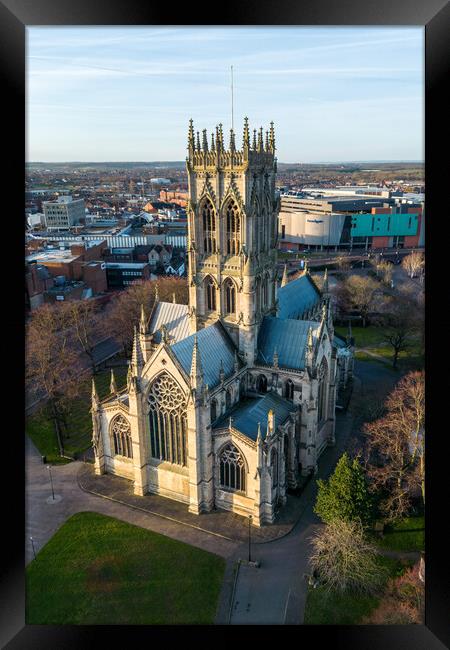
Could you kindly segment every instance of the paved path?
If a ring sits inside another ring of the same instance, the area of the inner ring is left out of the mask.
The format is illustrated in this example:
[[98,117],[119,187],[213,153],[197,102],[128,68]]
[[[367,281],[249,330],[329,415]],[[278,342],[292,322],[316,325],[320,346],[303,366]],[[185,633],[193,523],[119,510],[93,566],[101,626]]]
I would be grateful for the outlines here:
[[138,511],[106,499],[88,494],[79,488],[76,477],[82,463],[78,461],[64,465],[56,466],[51,469],[54,487],[55,497],[62,497],[59,501],[51,502],[52,495],[49,472],[46,466],[42,464],[41,457],[31,441],[26,436],[26,495],[25,560],[27,565],[34,557],[30,538],[32,535],[36,553],[40,550],[68,518],[77,512],[88,511],[98,512],[153,531],[217,554],[227,558],[236,550],[238,544],[208,534],[147,513]]

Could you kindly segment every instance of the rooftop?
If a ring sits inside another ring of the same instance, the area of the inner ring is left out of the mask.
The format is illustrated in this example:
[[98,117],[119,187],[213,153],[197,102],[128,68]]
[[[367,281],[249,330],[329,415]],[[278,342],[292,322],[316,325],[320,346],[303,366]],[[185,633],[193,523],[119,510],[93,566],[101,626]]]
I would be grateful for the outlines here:
[[277,296],[279,307],[278,319],[294,319],[301,318],[305,311],[314,306],[320,299],[320,293],[312,280],[308,274],[305,274],[290,282],[284,286],[278,289]]
[[278,358],[278,365],[282,368],[301,370],[305,369],[305,351],[309,328],[312,327],[313,339],[317,339],[320,323],[316,321],[292,320],[287,319],[283,320],[272,317],[264,317],[258,336],[258,351],[257,362],[266,365],[273,365],[273,358],[276,351]]
[[291,412],[295,410],[293,403],[281,397],[276,392],[269,392],[263,397],[250,399],[240,404],[232,411],[219,419],[213,429],[219,429],[228,426],[230,418],[232,427],[236,429],[254,441],[256,441],[258,433],[258,424],[260,424],[262,436],[265,437],[268,411],[272,410],[275,417],[275,427],[277,427],[285,422]]

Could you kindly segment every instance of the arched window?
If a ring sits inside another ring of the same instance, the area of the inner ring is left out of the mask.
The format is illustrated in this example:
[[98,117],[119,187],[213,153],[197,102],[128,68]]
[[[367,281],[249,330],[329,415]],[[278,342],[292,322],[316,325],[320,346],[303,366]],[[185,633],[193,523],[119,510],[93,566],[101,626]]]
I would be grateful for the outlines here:
[[208,277],[205,282],[206,288],[206,302],[207,310],[212,311],[216,311],[216,287],[214,282],[212,278]]
[[236,291],[235,286],[232,280],[228,278],[225,282],[225,314],[234,314],[236,310]]
[[220,485],[226,489],[244,492],[246,488],[245,477],[245,462],[239,450],[231,443],[230,443],[225,446],[221,453],[219,462],[220,466]]
[[232,396],[231,389],[227,389],[226,392],[225,396],[226,410],[229,410],[231,406],[232,402]]
[[266,393],[267,391],[267,377],[262,374],[258,376],[257,381],[257,391],[261,393]]
[[273,488],[277,487],[278,483],[278,456],[277,452],[274,448],[271,453],[271,458],[272,480],[272,486]]
[[216,253],[216,223],[214,207],[208,198],[204,203],[202,209],[203,230],[204,244],[204,253]]
[[288,379],[285,384],[285,397],[286,399],[293,400],[294,394],[294,386],[293,382],[289,379]]
[[320,424],[326,417],[326,403],[327,383],[328,365],[326,360],[324,357],[320,365],[318,376],[319,380],[318,395],[318,423]]
[[157,377],[151,386],[148,397],[150,407],[149,415],[151,446],[151,453],[153,458],[164,460],[183,466],[187,465],[186,437],[187,433],[186,408],[185,397],[181,388],[169,374],[163,373]]
[[269,302],[268,295],[268,279],[266,276],[263,280],[262,285],[262,303],[263,307],[267,307]]
[[239,209],[237,205],[234,201],[230,201],[226,209],[226,231],[227,255],[238,255],[240,251],[240,222]]
[[121,415],[117,415],[112,422],[111,429],[114,445],[114,451],[115,455],[121,455],[129,458],[133,458],[132,442],[130,425],[126,418]]
[[214,399],[212,399],[211,402],[210,410],[211,414],[211,422],[214,422],[217,418],[217,401]]

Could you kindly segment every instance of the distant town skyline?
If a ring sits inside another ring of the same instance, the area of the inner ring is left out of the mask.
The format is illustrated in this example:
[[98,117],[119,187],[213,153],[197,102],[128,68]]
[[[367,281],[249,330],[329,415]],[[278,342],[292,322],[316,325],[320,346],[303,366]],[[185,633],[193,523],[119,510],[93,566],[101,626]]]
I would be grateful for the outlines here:
[[240,147],[244,116],[248,116],[251,129],[268,126],[274,120],[278,161],[288,163],[424,161],[424,27],[152,27],[27,27],[27,103],[26,158],[28,162],[110,162],[183,160],[186,154],[188,121],[192,116],[195,130],[211,130],[222,121],[227,143],[231,121],[231,64],[234,72],[234,123],[236,143]]

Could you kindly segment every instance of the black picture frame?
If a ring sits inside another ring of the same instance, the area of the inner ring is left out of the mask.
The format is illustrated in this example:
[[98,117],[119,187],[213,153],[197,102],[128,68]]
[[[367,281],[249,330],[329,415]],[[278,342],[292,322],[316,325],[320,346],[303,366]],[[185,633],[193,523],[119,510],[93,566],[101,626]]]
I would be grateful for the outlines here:
[[[7,232],[8,252],[15,279],[11,292],[4,286],[8,307],[2,320],[9,358],[4,367],[8,382],[7,412],[13,417],[3,431],[3,474],[11,473],[3,493],[3,542],[7,544],[3,554],[1,589],[1,645],[12,650],[20,648],[87,648],[115,643],[170,643],[175,635],[185,643],[191,635],[213,643],[219,634],[225,640],[239,633],[241,643],[254,642],[260,631],[249,627],[201,627],[63,626],[26,626],[24,610],[25,577],[23,514],[25,477],[23,468],[24,448],[18,413],[23,413],[23,357],[24,327],[20,285],[23,267],[23,211],[25,132],[25,27],[35,25],[244,25],[367,25],[396,26],[421,25],[425,27],[425,45],[426,125],[425,134],[427,237],[426,316],[427,429],[434,432],[427,437],[426,578],[426,624],[421,626],[300,626],[287,632],[296,636],[295,644],[329,645],[334,648],[433,650],[450,645],[450,622],[448,554],[445,543],[448,503],[445,444],[448,437],[444,407],[448,390],[448,379],[439,377],[439,368],[445,355],[450,323],[443,310],[448,304],[448,284],[445,291],[445,250],[441,249],[446,223],[437,224],[439,218],[448,222],[445,194],[448,184],[448,164],[439,164],[439,152],[447,153],[443,137],[448,120],[444,95],[447,80],[450,7],[444,0],[340,0],[313,0],[296,4],[288,0],[273,2],[249,0],[220,2],[216,16],[211,3],[185,4],[179,7],[133,0],[0,0],[0,52],[3,98],[3,127],[12,140],[2,153],[8,164],[6,179],[8,214],[15,213],[15,222]],[[287,626],[271,629],[272,633],[285,636]],[[9,395],[16,395],[16,405],[11,408]],[[14,527],[9,513],[19,514]],[[10,271],[3,279],[10,282]],[[265,626],[262,631],[265,637],[269,631]]]

